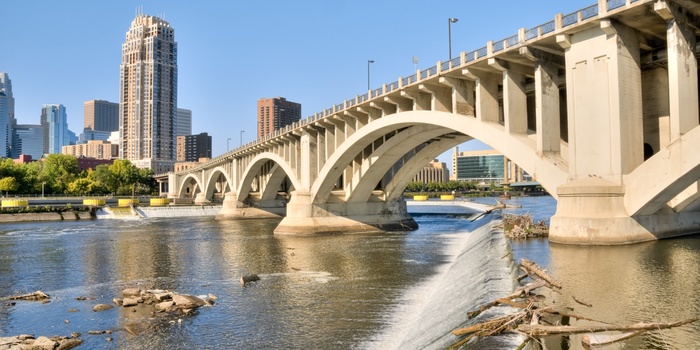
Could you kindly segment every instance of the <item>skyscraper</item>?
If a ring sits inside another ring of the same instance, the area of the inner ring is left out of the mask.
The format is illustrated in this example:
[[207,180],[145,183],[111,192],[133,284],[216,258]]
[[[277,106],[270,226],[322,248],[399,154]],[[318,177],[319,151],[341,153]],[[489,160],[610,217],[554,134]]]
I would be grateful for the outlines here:
[[207,132],[196,135],[185,135],[177,137],[177,161],[180,162],[184,161],[187,162],[195,162],[202,158],[212,158],[212,136],[209,136]]
[[258,139],[275,131],[293,123],[301,119],[301,104],[289,101],[281,97],[275,98],[267,98],[259,99],[257,104],[258,108],[258,122],[257,131]]
[[181,136],[192,135],[192,111],[187,109],[177,108],[177,117],[176,115],[177,123],[177,128],[176,135]]
[[7,73],[0,72],[0,157],[7,157],[11,155],[12,141],[12,127],[14,123],[14,97],[13,97],[11,81]]
[[119,104],[117,103],[101,100],[84,101],[84,129],[89,129],[93,131],[103,131],[110,132],[119,130]]
[[174,31],[167,22],[157,17],[140,14],[133,20],[122,48],[122,62],[120,68],[120,87],[119,128],[121,136],[120,149],[120,158],[130,160],[136,167],[153,169],[156,174],[172,170],[175,159],[176,147],[177,71],[177,45],[174,39]]
[[62,150],[62,146],[71,144],[71,133],[68,129],[66,109],[62,104],[48,104],[42,106],[41,123],[44,129],[43,133],[44,133],[43,141],[44,145],[43,154],[60,154]]
[[32,125],[18,124],[13,127],[13,144],[11,157],[15,159],[19,158],[22,154],[27,155],[31,155],[32,159],[40,159],[44,154],[44,144],[43,140],[44,136],[44,128],[40,125]]

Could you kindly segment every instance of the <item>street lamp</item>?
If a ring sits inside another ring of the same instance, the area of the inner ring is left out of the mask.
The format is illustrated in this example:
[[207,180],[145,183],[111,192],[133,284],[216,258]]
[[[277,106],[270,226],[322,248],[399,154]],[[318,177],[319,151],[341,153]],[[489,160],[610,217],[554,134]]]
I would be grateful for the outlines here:
[[375,60],[368,60],[367,67],[367,89],[370,90],[370,64],[375,62],[373,61]]
[[231,139],[232,138],[227,138],[227,153],[229,150],[229,142]]
[[240,146],[242,146],[242,143],[243,133],[246,131],[242,130],[240,132]]
[[44,197],[44,187],[46,182],[42,182],[42,200]]
[[448,18],[448,39],[449,53],[449,57],[450,61],[452,59],[451,50],[451,24],[454,23],[458,22],[458,19],[456,18]]

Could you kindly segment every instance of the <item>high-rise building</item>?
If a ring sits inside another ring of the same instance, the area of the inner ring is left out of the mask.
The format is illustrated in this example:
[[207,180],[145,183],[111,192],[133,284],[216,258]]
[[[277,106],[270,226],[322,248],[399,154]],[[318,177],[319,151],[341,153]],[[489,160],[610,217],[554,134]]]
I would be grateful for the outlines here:
[[177,136],[184,136],[192,134],[192,111],[187,109],[177,108],[176,119],[177,132],[176,133]]
[[196,162],[201,158],[212,158],[212,137],[205,133],[201,133],[197,135],[193,135],[177,136],[177,162]]
[[119,130],[119,104],[117,103],[101,100],[84,101],[84,129],[89,129],[93,131],[101,131],[110,132]]
[[32,125],[16,124],[13,129],[13,140],[11,157],[14,159],[18,159],[22,154],[29,155],[36,160],[41,158],[44,153],[44,128],[40,125]]
[[257,105],[258,109],[258,122],[257,131],[258,139],[275,131],[293,123],[301,119],[301,104],[289,101],[281,97],[275,98],[267,98],[259,99]]
[[11,156],[12,140],[12,128],[15,123],[14,115],[15,111],[14,106],[14,97],[13,97],[11,81],[7,73],[0,72],[0,157],[6,157]]
[[174,30],[168,22],[157,17],[139,14],[132,22],[122,47],[122,59],[120,67],[120,87],[119,128],[121,136],[120,149],[120,158],[130,160],[136,167],[153,169],[157,173],[166,172],[173,169],[176,153],[177,64],[177,45],[174,39]]
[[62,146],[66,145],[70,145],[73,138],[75,138],[75,134],[71,134],[70,130],[68,130],[67,117],[66,110],[64,106],[60,104],[48,104],[42,106],[41,124],[44,129],[43,143],[44,145],[43,154],[61,154]]

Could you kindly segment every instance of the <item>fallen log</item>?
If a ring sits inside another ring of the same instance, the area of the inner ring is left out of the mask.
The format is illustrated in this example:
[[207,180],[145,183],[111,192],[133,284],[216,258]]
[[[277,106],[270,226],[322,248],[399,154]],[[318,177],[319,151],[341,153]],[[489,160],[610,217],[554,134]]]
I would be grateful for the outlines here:
[[562,289],[562,285],[547,273],[544,269],[540,268],[537,264],[527,259],[521,259],[521,267],[527,270],[530,276],[536,276],[541,279],[545,281],[552,286],[558,289]]
[[519,324],[517,330],[531,337],[539,337],[560,334],[571,334],[592,333],[610,331],[621,331],[625,332],[634,331],[644,331],[666,329],[676,327],[695,322],[699,319],[693,318],[685,320],[671,323],[641,323],[626,325],[613,325],[609,324],[597,326],[553,326],[541,325]]

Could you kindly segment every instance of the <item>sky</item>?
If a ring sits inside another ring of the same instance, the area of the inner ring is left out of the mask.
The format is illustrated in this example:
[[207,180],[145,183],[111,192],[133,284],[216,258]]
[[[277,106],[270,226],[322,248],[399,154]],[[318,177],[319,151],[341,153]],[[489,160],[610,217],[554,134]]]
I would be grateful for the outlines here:
[[[174,28],[178,51],[178,107],[192,110],[192,134],[206,132],[213,137],[213,157],[256,138],[256,105],[259,98],[282,97],[302,105],[302,119],[367,92],[368,75],[372,89],[430,67],[449,58],[448,18],[457,18],[458,22],[450,24],[452,57],[483,47],[490,40],[499,40],[516,34],[519,28],[531,28],[552,20],[557,13],[567,14],[593,4],[595,0],[551,0],[453,1],[437,2],[425,0],[305,0],[229,1],[131,0],[109,1],[81,0],[0,0],[0,72],[7,72],[12,82],[16,117],[19,124],[38,124],[42,104],[63,104],[67,109],[69,129],[79,134],[83,128],[83,105],[85,101],[97,99],[119,102],[119,81],[122,43],[138,9],[145,14],[164,18]],[[477,140],[460,146],[460,151],[490,148]],[[451,164],[451,150],[439,157],[441,161]]]

